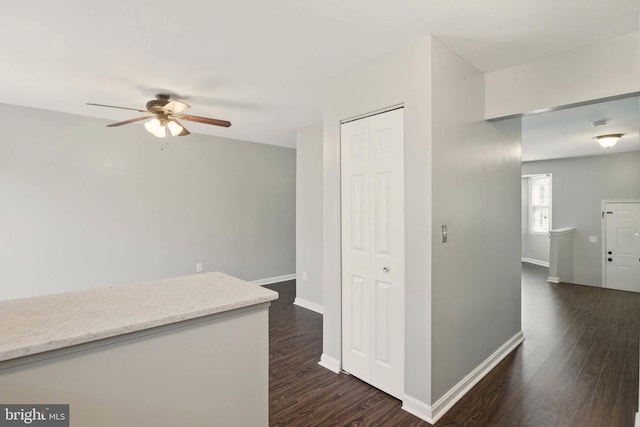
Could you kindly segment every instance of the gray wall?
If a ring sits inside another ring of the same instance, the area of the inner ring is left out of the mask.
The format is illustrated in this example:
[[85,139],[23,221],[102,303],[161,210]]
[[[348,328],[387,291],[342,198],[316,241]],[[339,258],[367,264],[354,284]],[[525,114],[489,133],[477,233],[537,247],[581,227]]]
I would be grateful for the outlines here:
[[[490,125],[484,121],[484,76],[431,36],[420,42],[338,76],[329,82],[324,113],[324,354],[340,360],[340,189],[339,124],[341,120],[393,105],[404,104],[405,110],[405,394],[429,407],[500,347],[520,332],[520,184],[521,164],[519,119]],[[450,226],[450,244],[439,244],[440,226],[444,222]]]
[[[318,309],[322,308],[322,178],[322,155],[323,151],[322,128],[322,122],[298,130],[296,146],[296,302],[303,304],[309,303]],[[306,281],[302,276],[306,272]]]
[[341,257],[340,234],[340,120],[404,103],[405,131],[405,393],[424,403],[430,402],[431,358],[430,342],[431,324],[430,268],[431,260],[430,248],[431,221],[430,110],[429,59],[431,38],[429,37],[403,49],[337,76],[328,83],[324,108],[323,131],[324,148],[323,157],[323,299],[324,307],[323,330],[323,356],[341,361]]
[[[522,174],[530,174],[550,172],[553,176],[552,187],[552,220],[554,229],[575,226],[574,241],[574,283],[602,287],[601,249],[602,245],[601,226],[601,199],[640,199],[640,151],[620,154],[530,162],[522,163]],[[598,237],[598,243],[588,243],[589,235]]]
[[[521,281],[520,264],[521,192],[520,119],[493,124],[484,121],[484,75],[446,47],[438,39],[433,39],[432,48],[433,199],[432,282],[432,401],[437,401],[497,350],[521,331]],[[448,225],[448,243],[441,243],[440,231],[442,223]]]
[[548,236],[525,233],[522,234],[522,257],[523,261],[548,266],[549,262],[550,248],[550,240]]
[[2,198],[0,213],[0,300],[194,273],[196,263],[202,262],[204,271],[222,271],[247,280],[254,280],[289,274],[295,272],[295,150],[195,134],[182,138],[175,138],[165,151],[160,150],[161,140],[149,135],[139,123],[117,128],[105,128],[108,121],[66,114],[0,104],[3,132],[0,148],[0,194]]

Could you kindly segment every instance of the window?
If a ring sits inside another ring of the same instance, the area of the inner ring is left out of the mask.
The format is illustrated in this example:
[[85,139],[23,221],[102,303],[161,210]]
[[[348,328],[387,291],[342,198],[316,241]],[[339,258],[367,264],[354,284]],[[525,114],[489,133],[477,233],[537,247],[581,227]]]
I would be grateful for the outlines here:
[[550,175],[538,175],[529,177],[529,232],[535,234],[545,234],[549,232],[551,221],[551,183]]

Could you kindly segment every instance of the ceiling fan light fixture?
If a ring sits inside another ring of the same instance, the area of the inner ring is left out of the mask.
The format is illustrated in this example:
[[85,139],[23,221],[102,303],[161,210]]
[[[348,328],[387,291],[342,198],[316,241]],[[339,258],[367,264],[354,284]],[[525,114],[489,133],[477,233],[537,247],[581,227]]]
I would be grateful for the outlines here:
[[166,138],[166,127],[164,122],[157,118],[154,118],[144,123],[144,125],[146,130],[155,136],[161,138]]
[[182,133],[184,132],[184,128],[180,123],[175,120],[168,120],[166,126],[173,137],[174,136],[178,136]]
[[232,122],[212,118],[185,114],[180,114],[191,106],[181,101],[171,100],[169,94],[160,93],[156,95],[156,98],[147,102],[145,110],[141,109],[94,103],[86,103],[89,105],[122,109],[130,110],[152,114],[144,116],[109,124],[108,127],[116,127],[149,119],[144,125],[146,130],[155,136],[161,138],[165,138],[168,136],[186,136],[191,134],[177,119],[217,126],[226,127],[230,127]]
[[608,134],[604,135],[596,136],[595,138],[600,145],[605,148],[610,148],[616,145],[616,144],[619,140],[624,134]]

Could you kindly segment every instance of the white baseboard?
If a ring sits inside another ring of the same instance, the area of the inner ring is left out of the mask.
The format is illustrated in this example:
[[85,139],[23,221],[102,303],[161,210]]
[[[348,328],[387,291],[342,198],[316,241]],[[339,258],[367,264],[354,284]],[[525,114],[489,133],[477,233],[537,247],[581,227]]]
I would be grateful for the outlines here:
[[298,297],[296,297],[294,301],[295,306],[296,305],[315,312],[321,314],[323,314],[323,306]]
[[329,356],[323,353],[321,356],[321,359],[318,364],[323,367],[335,373],[340,373],[341,371],[341,361],[340,361]]
[[433,424],[442,416],[456,403],[475,385],[484,377],[501,361],[521,344],[524,340],[523,332],[521,330],[506,342],[482,363],[434,404],[432,406]]
[[550,283],[554,283],[556,284],[560,283],[560,278],[558,277],[550,277],[552,276],[548,277],[546,281]]
[[450,390],[434,404],[430,406],[408,395],[404,396],[402,409],[419,417],[432,424],[434,424],[474,386],[496,366],[501,361],[524,341],[524,337],[521,330],[499,348],[490,356]]
[[405,394],[402,401],[402,409],[426,421],[431,424],[434,424],[432,411],[432,407],[419,400],[409,395]]
[[255,280],[251,281],[251,283],[256,284],[262,286],[270,284],[282,282],[296,279],[296,274],[294,273],[292,274],[278,276],[262,279]]
[[635,418],[635,422],[634,426],[636,427],[640,427],[640,412],[637,412]]
[[521,257],[521,262],[525,262],[549,268],[549,262],[543,261],[525,257]]

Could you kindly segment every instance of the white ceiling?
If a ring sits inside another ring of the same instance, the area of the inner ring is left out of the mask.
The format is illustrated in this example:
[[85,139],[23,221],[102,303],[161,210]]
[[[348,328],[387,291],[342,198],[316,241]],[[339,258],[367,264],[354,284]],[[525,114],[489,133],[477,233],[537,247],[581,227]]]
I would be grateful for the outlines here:
[[431,33],[482,71],[489,72],[637,31],[640,6],[638,0],[534,0],[526,1],[500,0],[249,0],[222,1],[218,0],[131,0],[126,2],[87,0],[44,1],[23,0],[6,3],[0,15],[0,59],[0,102],[117,120],[131,119],[136,112],[86,106],[86,101],[140,108],[159,91],[171,92],[192,105],[190,113],[233,121],[231,129],[188,123],[190,131],[286,146],[295,146],[295,129],[321,121],[322,86],[328,78]]
[[[528,161],[587,156],[634,151],[640,150],[640,97],[635,97],[628,98],[528,116],[522,117],[522,155],[523,161]],[[602,148],[593,137],[613,133],[625,134],[613,148]],[[594,126],[594,121],[607,120],[605,125]]]

